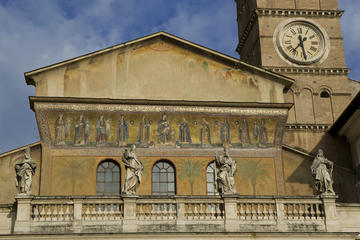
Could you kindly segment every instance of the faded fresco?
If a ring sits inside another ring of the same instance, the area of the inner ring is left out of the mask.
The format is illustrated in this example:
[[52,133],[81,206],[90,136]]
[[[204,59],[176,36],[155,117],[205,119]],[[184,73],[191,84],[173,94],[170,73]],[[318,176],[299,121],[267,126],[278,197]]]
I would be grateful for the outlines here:
[[265,117],[217,116],[213,115],[191,114],[161,113],[150,113],[142,114],[138,113],[116,114],[59,112],[48,112],[48,121],[53,144],[56,146],[72,146],[76,147],[83,146],[129,146],[134,143],[139,147],[181,147],[185,148],[194,147],[210,147],[229,146],[241,148],[256,147],[264,148],[274,146],[277,118]]
[[197,54],[191,50],[174,45],[161,40],[139,43],[135,46],[122,48],[62,66],[58,69],[49,70],[48,72],[33,76],[37,84],[37,96],[86,97],[124,99],[155,99],[160,100],[164,99],[181,100],[208,101],[272,102],[284,103],[283,91],[284,85],[280,83],[265,78],[248,70],[234,68],[234,63],[230,66],[219,61]]
[[[104,160],[108,160],[107,158],[95,157],[79,157],[75,158],[69,157],[56,157],[53,161],[52,172],[51,195],[96,195],[96,170],[98,165]],[[237,164],[237,172],[235,175],[235,184],[237,192],[242,195],[277,195],[277,189],[275,177],[274,162],[273,158],[243,158],[233,157]],[[175,170],[176,195],[207,195],[207,176],[206,169],[209,164],[214,161],[214,157],[167,157],[165,160],[173,166]],[[138,191],[139,195],[152,195],[152,167],[159,161],[159,157],[138,157],[144,166],[142,181]],[[123,188],[125,173],[125,168],[120,157],[110,159],[120,166],[120,180],[121,188]]]

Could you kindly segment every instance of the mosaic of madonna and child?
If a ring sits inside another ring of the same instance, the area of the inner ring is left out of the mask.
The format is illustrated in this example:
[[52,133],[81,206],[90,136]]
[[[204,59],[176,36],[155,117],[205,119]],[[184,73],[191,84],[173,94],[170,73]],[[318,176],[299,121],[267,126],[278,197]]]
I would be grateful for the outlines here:
[[206,148],[211,147],[228,146],[244,148],[255,147],[273,147],[277,118],[230,116],[222,116],[195,114],[163,113],[149,113],[143,114],[137,113],[115,114],[62,112],[58,113],[53,112],[48,114],[48,118],[53,144],[57,146],[127,146],[134,144],[140,147],[190,147]]

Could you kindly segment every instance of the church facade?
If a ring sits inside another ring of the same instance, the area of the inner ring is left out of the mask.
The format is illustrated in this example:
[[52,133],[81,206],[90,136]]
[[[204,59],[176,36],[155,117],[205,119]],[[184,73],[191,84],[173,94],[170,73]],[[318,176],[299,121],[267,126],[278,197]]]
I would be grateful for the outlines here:
[[35,114],[41,141],[1,154],[0,239],[55,238],[147,238],[149,234],[158,239],[214,238],[235,239],[271,238],[278,239],[356,239],[360,231],[360,189],[358,116],[360,84],[348,78],[342,46],[340,19],[343,12],[337,9],[337,0],[271,0],[236,0],[239,34],[239,60],[164,32],[160,32],[82,56],[25,73],[26,83],[36,88],[36,95],[29,97],[30,105]]

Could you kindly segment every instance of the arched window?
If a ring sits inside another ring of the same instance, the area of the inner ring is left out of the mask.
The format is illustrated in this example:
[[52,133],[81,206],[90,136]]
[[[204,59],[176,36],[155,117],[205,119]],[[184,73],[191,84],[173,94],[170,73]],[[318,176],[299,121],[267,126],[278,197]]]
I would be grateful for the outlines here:
[[320,95],[321,98],[330,98],[330,94],[326,91],[322,91]]
[[207,180],[207,194],[210,195],[216,195],[217,193],[217,191],[215,185],[215,162],[211,162],[208,166],[207,169],[206,182]]
[[99,195],[119,195],[120,193],[120,168],[118,164],[114,161],[110,160],[106,160],[102,162],[98,165],[97,172],[97,176],[96,183],[97,181],[96,190],[96,194]]
[[152,194],[155,195],[175,195],[175,170],[173,166],[169,162],[165,161],[159,161],[153,166],[152,173]]

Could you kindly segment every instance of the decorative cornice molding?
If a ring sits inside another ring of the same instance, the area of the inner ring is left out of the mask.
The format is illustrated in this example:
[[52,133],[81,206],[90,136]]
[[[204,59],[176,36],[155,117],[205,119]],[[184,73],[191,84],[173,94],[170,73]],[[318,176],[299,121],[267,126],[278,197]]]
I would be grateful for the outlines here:
[[344,11],[340,10],[323,10],[303,9],[283,9],[263,8],[260,8],[256,9],[256,14],[259,16],[276,16],[285,17],[292,16],[317,17],[340,17],[343,15]]
[[350,73],[350,68],[321,68],[301,67],[286,67],[264,66],[264,68],[273,72],[284,74],[285,73],[296,74],[300,73],[307,74],[313,74],[332,75],[346,75]]
[[301,130],[320,131],[324,131],[324,132],[328,130],[329,129],[331,125],[329,124],[286,124],[286,130]]

